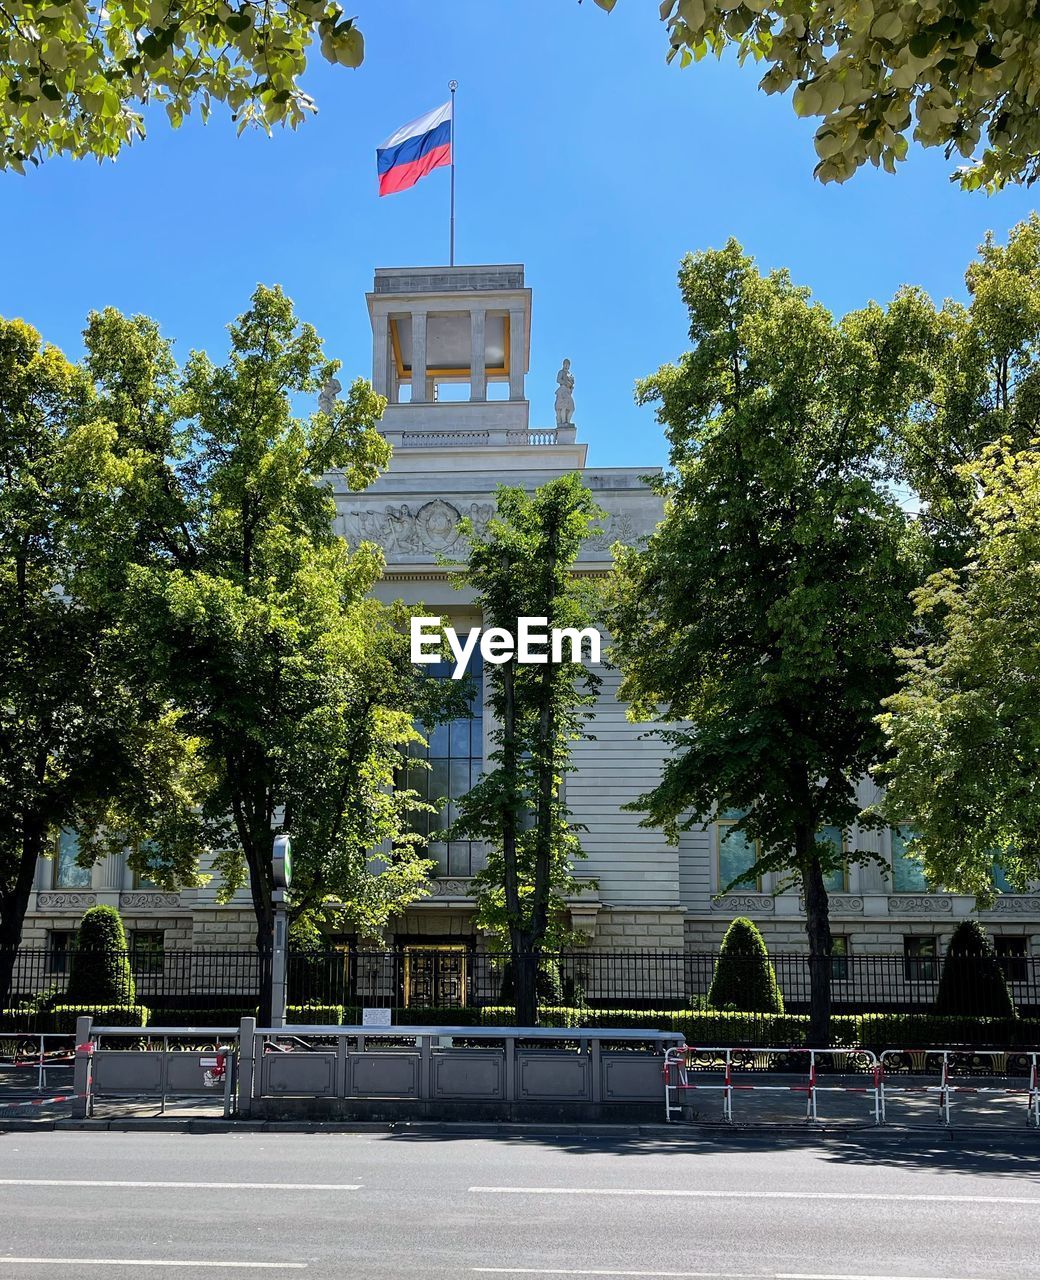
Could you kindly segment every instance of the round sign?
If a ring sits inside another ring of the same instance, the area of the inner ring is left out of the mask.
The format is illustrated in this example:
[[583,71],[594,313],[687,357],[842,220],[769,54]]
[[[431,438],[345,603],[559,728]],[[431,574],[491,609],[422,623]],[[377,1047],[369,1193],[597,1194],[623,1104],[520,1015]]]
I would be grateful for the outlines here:
[[276,836],[274,841],[272,869],[274,885],[281,888],[287,888],[291,885],[292,871],[292,864],[291,841],[288,834],[281,834]]

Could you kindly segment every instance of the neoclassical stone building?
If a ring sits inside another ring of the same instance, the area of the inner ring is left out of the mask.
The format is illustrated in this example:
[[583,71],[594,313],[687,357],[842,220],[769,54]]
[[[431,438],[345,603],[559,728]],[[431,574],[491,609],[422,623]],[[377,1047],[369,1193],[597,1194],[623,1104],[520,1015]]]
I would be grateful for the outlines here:
[[[378,592],[450,617],[456,626],[479,624],[470,595],[454,588],[438,557],[464,553],[457,525],[462,515],[486,523],[500,482],[530,489],[561,473],[579,470],[607,515],[601,531],[584,547],[577,572],[595,577],[607,574],[613,542],[639,543],[660,517],[660,502],[641,480],[649,467],[597,467],[564,407],[555,426],[537,425],[549,418],[555,387],[536,388],[536,426],[526,392],[533,302],[520,264],[478,267],[378,269],[367,298],[373,333],[373,383],[389,401],[382,427],[394,450],[391,467],[368,491],[352,494],[335,474],[328,478],[336,497],[338,530],[348,541],[370,540],[383,546],[388,566]],[[606,672],[595,715],[595,740],[577,743],[566,795],[576,820],[586,825],[584,871],[599,887],[571,905],[572,921],[596,949],[714,950],[735,914],[753,916],[773,950],[804,950],[804,919],[799,894],[767,876],[732,894],[717,896],[754,858],[727,815],[684,834],[677,848],[621,807],[658,780],[664,747],[628,719],[616,696],[617,673]],[[254,930],[247,898],[219,907],[209,889],[170,895],[133,882],[118,857],[84,873],[74,863],[68,847],[54,860],[41,861],[25,943],[63,947],[83,908],[96,901],[116,904],[143,945],[173,947],[250,945]],[[974,911],[974,899],[929,891],[916,864],[905,858],[899,833],[851,831],[850,848],[880,852],[886,868],[853,866],[829,885],[836,945],[852,953],[900,953],[921,966],[942,950],[957,921]],[[482,947],[472,922],[469,878],[481,866],[482,849],[470,842],[434,843],[439,869],[428,896],[394,924],[392,943],[403,947]],[[476,780],[488,753],[488,721],[478,696],[472,717],[435,730],[429,743],[431,794],[459,796]],[[983,917],[1000,950],[1010,957],[1040,953],[1040,895],[1007,893]],[[863,804],[873,800],[869,783],[863,782]]]

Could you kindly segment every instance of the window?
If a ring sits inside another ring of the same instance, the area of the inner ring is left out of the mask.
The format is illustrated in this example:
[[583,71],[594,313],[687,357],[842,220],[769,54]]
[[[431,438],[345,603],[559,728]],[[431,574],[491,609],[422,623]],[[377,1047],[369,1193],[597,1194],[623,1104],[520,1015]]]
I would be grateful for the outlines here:
[[997,935],[993,940],[995,951],[1007,980],[1013,982],[1023,982],[1027,980],[1027,939],[1023,936]]
[[[848,891],[848,870],[847,863],[824,873],[824,885],[828,893],[842,893]],[[820,841],[828,841],[844,852],[848,849],[844,831],[840,827],[827,826],[822,828],[818,834]]]
[[[430,839],[429,854],[438,861],[437,875],[470,876],[482,869],[486,862],[481,841],[438,841],[436,834],[450,825],[458,816],[456,801],[474,786],[483,771],[482,661],[478,652],[470,660],[468,671],[472,684],[469,715],[435,727],[421,729],[429,747],[412,744],[413,757],[428,759],[430,768],[414,767],[407,770],[406,785],[426,801],[447,798],[448,804],[438,813],[420,813],[412,815],[413,829]],[[437,663],[427,668],[434,678],[449,678],[453,669],[452,663]]]
[[745,832],[734,830],[735,825],[743,815],[734,810],[727,810],[717,823],[718,837],[717,855],[718,891],[722,892],[734,889],[760,890],[759,878],[748,874],[758,859],[760,853],[758,842],[748,838]]
[[905,936],[903,941],[904,945],[904,976],[907,981],[935,981],[938,976],[937,941],[934,936]]
[[894,828],[891,833],[892,853],[892,880],[894,891],[902,892],[929,891],[929,886],[920,862],[912,857],[914,834],[911,828]]
[[831,976],[833,981],[847,981],[849,977],[849,967],[850,941],[847,935],[832,935],[831,966]]
[[162,930],[144,930],[136,929],[129,932],[129,944],[131,963],[135,975],[162,973],[164,956],[164,934]]
[[155,882],[146,875],[138,871],[133,872],[133,888],[135,891],[140,890],[149,890],[158,888]]
[[48,934],[48,967],[53,974],[64,975],[68,973],[70,957],[75,948],[77,933],[73,930],[51,930]]
[[79,850],[78,839],[75,833],[70,831],[62,831],[59,835],[54,853],[53,888],[58,889],[90,889],[92,881],[92,868],[79,866],[76,860]]

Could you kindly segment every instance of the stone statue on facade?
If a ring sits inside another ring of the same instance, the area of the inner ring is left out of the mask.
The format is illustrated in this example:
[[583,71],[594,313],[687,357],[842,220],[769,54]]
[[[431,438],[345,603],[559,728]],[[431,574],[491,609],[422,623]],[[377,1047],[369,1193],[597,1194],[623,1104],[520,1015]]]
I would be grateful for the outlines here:
[[575,380],[570,371],[570,359],[564,359],[562,366],[557,375],[557,388],[555,400],[556,424],[558,428],[573,425],[574,402],[572,394]]
[[319,410],[323,413],[329,415],[333,414],[336,398],[342,390],[342,384],[333,376],[326,381],[321,390],[318,398]]

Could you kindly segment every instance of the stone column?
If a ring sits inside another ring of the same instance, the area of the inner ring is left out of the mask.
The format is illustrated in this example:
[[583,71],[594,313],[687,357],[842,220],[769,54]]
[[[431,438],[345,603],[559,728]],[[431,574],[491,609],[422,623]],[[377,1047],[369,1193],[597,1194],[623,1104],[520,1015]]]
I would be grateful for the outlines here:
[[521,310],[510,310],[510,333],[509,400],[523,400],[526,359],[525,313]]
[[411,361],[411,402],[421,402],[427,399],[426,349],[427,345],[427,313],[423,311],[415,311],[411,317],[412,340]]
[[372,381],[374,390],[380,395],[389,396],[388,363],[389,329],[388,315],[377,313],[373,319],[373,370]]
[[487,396],[486,355],[486,309],[482,307],[473,307],[470,312],[471,330],[471,384],[470,397],[471,401],[485,401]]

